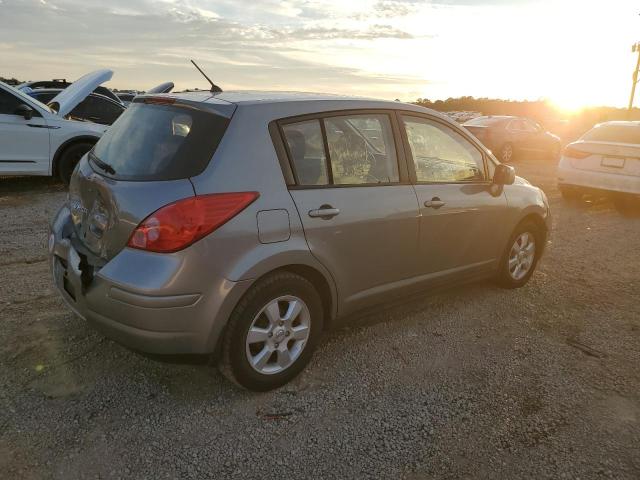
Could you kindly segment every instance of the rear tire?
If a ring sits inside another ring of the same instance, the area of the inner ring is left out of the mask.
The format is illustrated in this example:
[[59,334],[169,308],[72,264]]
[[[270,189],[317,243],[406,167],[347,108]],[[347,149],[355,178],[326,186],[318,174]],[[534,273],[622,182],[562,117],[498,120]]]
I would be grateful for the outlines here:
[[93,146],[93,144],[85,142],[76,143],[69,146],[63,151],[57,163],[57,174],[59,178],[65,185],[69,184],[71,176],[76,166],[80,160]]
[[544,236],[539,227],[533,221],[524,221],[517,226],[510,238],[502,258],[496,280],[499,285],[504,288],[511,289],[519,288],[523,286],[528,282],[536,268],[538,260],[543,248]]
[[[267,391],[282,386],[298,375],[305,367],[310,360],[323,331],[323,312],[321,298],[313,284],[303,277],[289,272],[278,272],[261,279],[245,294],[236,307],[230,317],[223,340],[220,370],[227,378],[245,388],[255,391]],[[288,316],[288,312],[298,312]]]

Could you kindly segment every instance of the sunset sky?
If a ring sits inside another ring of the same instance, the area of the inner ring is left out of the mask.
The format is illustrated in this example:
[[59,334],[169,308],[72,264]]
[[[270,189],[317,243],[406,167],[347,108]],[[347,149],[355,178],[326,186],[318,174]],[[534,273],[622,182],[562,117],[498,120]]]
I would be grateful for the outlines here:
[[0,75],[36,80],[57,77],[73,79],[93,69],[107,67],[116,71],[109,87],[144,89],[171,79],[178,88],[207,87],[205,82],[187,61],[193,57],[223,89],[267,89],[316,91],[392,98],[413,101],[419,97],[437,99],[466,95],[516,99],[548,98],[566,108],[599,104],[623,106],[627,103],[635,59],[630,46],[640,39],[640,2],[636,0],[348,0],[243,1],[239,0],[0,0]]

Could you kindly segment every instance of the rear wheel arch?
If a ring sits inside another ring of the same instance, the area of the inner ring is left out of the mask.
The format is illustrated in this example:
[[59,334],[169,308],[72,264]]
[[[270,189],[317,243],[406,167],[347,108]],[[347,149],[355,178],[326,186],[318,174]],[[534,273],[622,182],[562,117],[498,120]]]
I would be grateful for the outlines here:
[[58,168],[59,162],[61,158],[64,154],[67,149],[74,145],[84,143],[88,143],[95,144],[99,139],[99,137],[88,135],[81,135],[83,136],[74,137],[63,142],[58,148],[55,153],[53,157],[52,164],[52,176],[58,176]]
[[316,289],[321,298],[324,317],[325,319],[325,328],[329,327],[335,316],[335,302],[331,287],[326,277],[321,272],[314,268],[307,265],[297,264],[281,267],[264,275],[269,275],[275,272],[284,271],[296,274],[308,280]]
[[[324,319],[323,324],[325,329],[331,328],[337,315],[337,293],[331,280],[322,271],[309,265],[299,263],[283,265],[264,272],[252,279],[251,284],[243,294],[233,304],[228,306],[232,312],[235,308],[249,292],[253,286],[257,284],[264,278],[271,276],[280,272],[286,272],[296,274],[306,279],[314,286],[321,298]],[[210,337],[214,343],[209,343],[213,351],[219,356],[221,351],[221,344],[226,334],[229,318],[225,318],[223,326]]]
[[336,316],[337,308],[337,295],[332,282],[325,273],[314,267],[307,264],[299,263],[293,263],[275,267],[265,271],[254,277],[252,281],[252,286],[264,278],[280,272],[287,272],[299,275],[309,281],[317,291],[321,298],[325,323],[325,327],[329,327]]

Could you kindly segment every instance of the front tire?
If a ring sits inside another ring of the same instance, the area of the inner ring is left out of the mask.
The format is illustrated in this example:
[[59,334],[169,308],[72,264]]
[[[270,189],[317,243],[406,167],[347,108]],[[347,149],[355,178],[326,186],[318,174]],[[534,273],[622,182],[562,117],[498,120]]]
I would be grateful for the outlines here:
[[57,168],[57,173],[59,178],[65,185],[69,184],[73,171],[80,160],[93,146],[93,144],[85,142],[72,144],[63,151],[58,161]]
[[497,278],[498,284],[504,288],[512,289],[524,286],[529,280],[534,272],[543,247],[544,236],[537,225],[531,221],[525,221],[518,225],[510,238],[505,252],[501,260]]
[[312,283],[303,277],[289,272],[279,272],[261,279],[248,291],[235,308],[229,320],[223,341],[220,369],[225,376],[241,386],[254,391],[266,391],[282,386],[298,375],[309,362],[321,335],[323,327],[323,311],[320,296]]

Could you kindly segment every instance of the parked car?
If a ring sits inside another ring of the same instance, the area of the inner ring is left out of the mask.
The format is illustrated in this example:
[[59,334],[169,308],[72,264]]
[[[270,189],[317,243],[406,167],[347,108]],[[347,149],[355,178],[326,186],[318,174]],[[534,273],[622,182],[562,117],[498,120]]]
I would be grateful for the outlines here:
[[444,112],[445,114],[454,120],[458,123],[464,123],[469,121],[475,118],[482,116],[482,114],[478,112],[470,111],[451,111],[447,112]]
[[[118,92],[117,95],[124,105],[128,107],[129,105],[137,95],[144,92],[131,91],[127,92]],[[172,91],[174,87],[174,82],[166,82],[161,84],[154,87],[145,93],[168,93]]]
[[139,93],[137,92],[118,92],[117,95],[119,99],[123,104],[127,108],[133,100]]
[[481,116],[467,122],[463,126],[474,135],[504,163],[508,163],[521,153],[529,153],[542,154],[557,159],[561,149],[561,143],[560,138],[553,134],[544,130],[541,125],[527,118],[508,116]]
[[68,200],[52,221],[49,241],[53,278],[62,297],[75,312],[110,337],[134,349],[160,354],[210,353],[220,348],[222,372],[248,389],[267,390],[282,385],[298,374],[309,361],[324,327],[359,310],[437,286],[491,277],[507,288],[521,287],[529,280],[544,249],[551,217],[545,193],[515,175],[512,166],[500,164],[473,136],[442,115],[416,105],[310,94],[227,92],[214,95],[202,92],[139,96],[82,161],[72,177]]
[[640,197],[640,121],[612,121],[596,125],[576,141],[567,145],[563,152],[558,169],[558,186],[563,196],[570,199],[579,197],[586,193],[603,193],[612,196],[617,206],[624,208],[631,204]]
[[174,86],[174,82],[164,82],[148,90],[146,93],[151,94],[169,93],[173,90]]
[[24,92],[0,82],[0,175],[56,175],[63,181],[68,182],[72,172],[79,160],[95,143],[108,127],[91,122],[74,120],[69,115],[98,85],[110,79],[114,73],[109,70],[100,70],[86,75],[61,92],[46,105],[31,97]]
[[[82,120],[89,121],[104,125],[112,125],[127,107],[121,102],[116,102],[105,96],[92,92],[77,106],[70,112],[69,117],[76,120]],[[49,102],[63,90],[50,88],[42,88],[30,91],[29,95],[45,104]]]
[[[17,88],[28,92],[41,89],[64,89],[73,84],[65,79],[52,79],[54,80],[36,81],[31,81],[20,84]],[[102,86],[97,86],[94,93],[107,97],[116,102],[121,103],[121,101],[116,94],[106,87]]]

